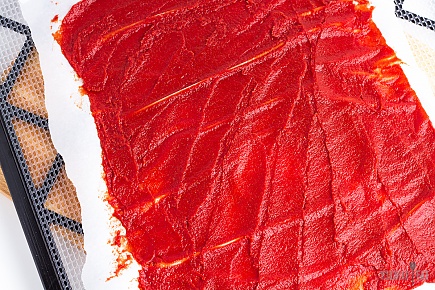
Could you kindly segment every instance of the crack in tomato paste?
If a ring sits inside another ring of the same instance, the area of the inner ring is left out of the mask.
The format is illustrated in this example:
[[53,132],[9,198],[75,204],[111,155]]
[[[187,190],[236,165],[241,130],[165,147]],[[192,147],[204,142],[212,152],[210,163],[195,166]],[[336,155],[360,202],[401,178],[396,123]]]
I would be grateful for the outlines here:
[[434,282],[435,244],[435,208],[433,184],[435,180],[435,131],[400,67],[400,62],[371,19],[371,9],[367,1],[321,0],[218,0],[192,1],[84,0],[73,6],[63,22],[57,37],[63,52],[83,82],[83,88],[88,93],[103,152],[103,163],[109,198],[115,215],[125,227],[129,250],[141,267],[139,283],[142,289],[411,289],[423,280],[383,279],[381,271],[407,271],[411,262],[430,273],[426,279]]

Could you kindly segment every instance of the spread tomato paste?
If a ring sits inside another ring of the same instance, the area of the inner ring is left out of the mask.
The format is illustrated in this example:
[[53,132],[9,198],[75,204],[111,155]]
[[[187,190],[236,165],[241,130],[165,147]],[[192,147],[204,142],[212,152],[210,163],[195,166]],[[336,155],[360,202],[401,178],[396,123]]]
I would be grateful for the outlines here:
[[367,0],[205,0],[201,1],[159,0],[85,0],[73,6],[63,21],[58,37],[64,54],[78,74],[89,97],[103,151],[103,163],[109,198],[115,215],[125,227],[129,250],[142,268],[139,277],[140,289],[410,289],[424,282],[415,276],[397,278],[387,274],[428,271],[425,280],[434,281],[435,245],[435,165],[435,131],[400,66],[401,62],[386,42],[371,18],[372,9]]

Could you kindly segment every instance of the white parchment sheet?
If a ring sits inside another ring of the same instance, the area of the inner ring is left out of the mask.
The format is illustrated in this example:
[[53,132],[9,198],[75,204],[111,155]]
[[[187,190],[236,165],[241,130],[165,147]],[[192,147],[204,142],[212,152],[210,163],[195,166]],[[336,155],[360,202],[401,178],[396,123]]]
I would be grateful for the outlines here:
[[[113,277],[117,264],[118,250],[111,243],[117,229],[123,229],[119,222],[112,217],[113,211],[104,199],[107,188],[104,181],[101,157],[101,149],[94,121],[91,115],[87,97],[80,94],[79,89],[81,83],[62,53],[59,46],[51,34],[58,30],[59,24],[51,21],[57,14],[61,21],[68,11],[79,0],[20,0],[24,17],[30,26],[39,55],[45,84],[46,104],[49,114],[51,134],[56,147],[65,159],[67,174],[76,186],[79,199],[82,207],[83,225],[85,233],[85,249],[87,253],[87,258],[82,277],[86,289],[107,290],[138,289],[138,272],[140,268],[135,261],[117,277]],[[404,61],[403,69],[432,121],[435,121],[435,99],[426,76],[418,69],[404,35],[400,31],[398,21],[394,14],[394,0],[371,0],[375,7],[374,20],[387,40],[388,44],[397,52],[398,57]],[[433,285],[425,284],[417,289],[435,289]]]

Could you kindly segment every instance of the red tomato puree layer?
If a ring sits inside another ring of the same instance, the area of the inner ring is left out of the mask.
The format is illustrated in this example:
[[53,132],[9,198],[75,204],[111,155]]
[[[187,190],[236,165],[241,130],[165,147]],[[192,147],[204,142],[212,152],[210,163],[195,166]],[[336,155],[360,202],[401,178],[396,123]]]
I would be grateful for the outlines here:
[[[83,87],[89,96],[103,151],[103,162],[110,204],[125,228],[130,252],[142,267],[139,276],[140,289],[410,289],[426,281],[435,281],[435,164],[435,131],[400,66],[400,62],[371,19],[372,11],[367,1],[323,0],[205,0],[201,1],[161,0],[85,0],[73,6],[63,22],[58,40],[66,57],[84,83]],[[399,277],[393,273],[410,273]]]

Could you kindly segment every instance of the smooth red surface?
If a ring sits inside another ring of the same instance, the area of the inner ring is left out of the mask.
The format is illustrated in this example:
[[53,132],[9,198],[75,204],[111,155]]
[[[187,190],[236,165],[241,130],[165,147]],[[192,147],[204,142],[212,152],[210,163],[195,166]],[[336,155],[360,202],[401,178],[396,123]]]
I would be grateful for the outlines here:
[[381,279],[381,271],[410,271],[409,262],[415,262],[418,270],[428,270],[430,282],[435,279],[435,212],[434,189],[435,132],[402,70],[399,61],[372,21],[367,1],[297,0],[290,1],[222,0],[191,1],[85,0],[74,6],[63,21],[60,42],[65,55],[84,82],[83,87],[89,95],[103,150],[103,162],[110,199],[117,217],[126,228],[130,251],[143,268],[140,273],[141,289],[364,289],[387,289],[410,289],[423,281],[400,280],[390,281]]

